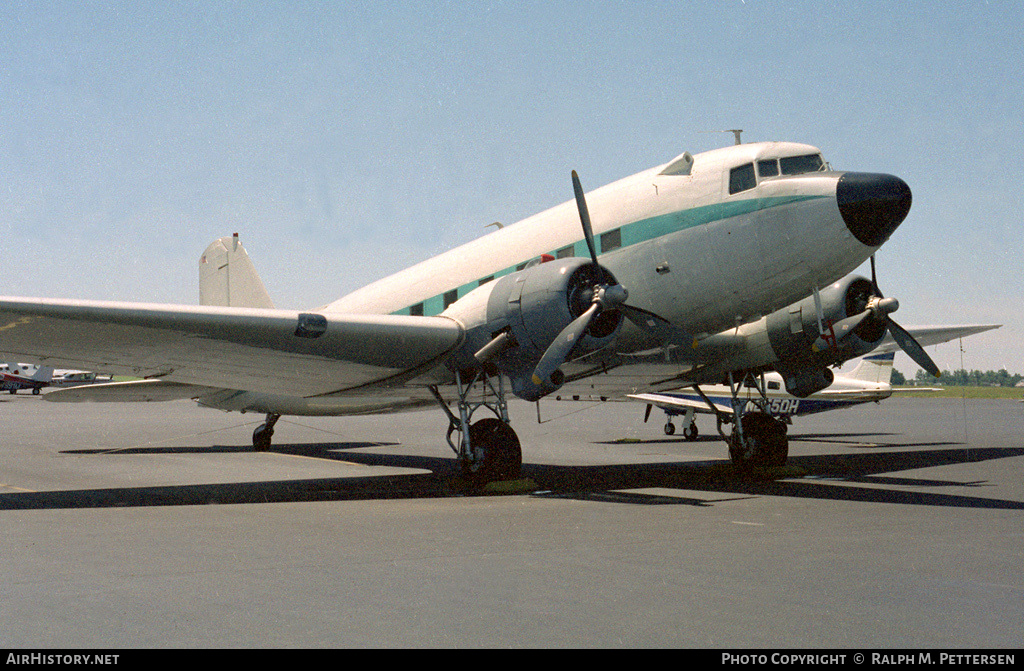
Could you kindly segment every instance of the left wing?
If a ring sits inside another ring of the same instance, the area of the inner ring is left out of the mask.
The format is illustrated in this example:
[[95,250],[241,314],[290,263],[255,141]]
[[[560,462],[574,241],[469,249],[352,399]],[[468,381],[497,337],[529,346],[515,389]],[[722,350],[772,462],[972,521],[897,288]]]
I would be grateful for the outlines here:
[[[970,324],[968,325],[946,326],[918,326],[905,328],[922,347],[943,343],[948,341],[999,328],[1001,324]],[[871,354],[876,354],[899,351],[900,347],[888,332],[885,337],[879,345]]]
[[270,309],[209,306],[193,306],[48,299],[0,298],[0,359],[41,361],[48,365],[123,374],[181,384],[308,397],[369,385],[394,386],[439,364],[462,341],[464,330],[460,323],[446,317],[419,317],[380,315],[345,315]]

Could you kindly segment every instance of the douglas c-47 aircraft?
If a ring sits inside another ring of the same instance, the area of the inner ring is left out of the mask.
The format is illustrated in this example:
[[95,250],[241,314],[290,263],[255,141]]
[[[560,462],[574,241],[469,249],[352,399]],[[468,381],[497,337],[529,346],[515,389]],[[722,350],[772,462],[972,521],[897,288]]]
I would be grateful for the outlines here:
[[[678,158],[586,194],[573,171],[574,199],[378,281],[316,310],[275,309],[236,237],[213,242],[201,262],[202,306],[26,298],[0,298],[0,353],[52,365],[130,375],[145,379],[50,392],[46,400],[153,400],[193,397],[201,406],[267,415],[252,437],[256,449],[267,449],[279,416],[388,413],[437,404],[448,416],[447,440],[466,471],[478,481],[518,478],[522,452],[506,411],[508,392],[531,402],[558,390],[610,396],[726,382],[734,389],[768,369],[780,371],[789,393],[802,398],[831,384],[830,366],[871,351],[889,333],[926,370],[938,372],[921,347],[888,317],[899,304],[881,295],[874,277],[840,280],[873,255],[907,216],[912,194],[905,181],[887,174],[833,171],[814,146],[782,142],[743,144]],[[740,466],[783,463],[788,449],[785,427],[762,408],[731,413],[730,457]]]

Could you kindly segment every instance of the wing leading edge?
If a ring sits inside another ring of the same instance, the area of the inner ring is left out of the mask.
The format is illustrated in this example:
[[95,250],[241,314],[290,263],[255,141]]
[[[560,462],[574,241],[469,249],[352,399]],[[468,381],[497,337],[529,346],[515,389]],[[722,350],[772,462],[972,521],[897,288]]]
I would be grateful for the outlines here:
[[391,378],[407,378],[408,371],[425,370],[439,363],[463,340],[463,326],[447,317],[409,317],[385,315],[345,315],[270,309],[43,299],[0,298],[0,356],[44,362],[48,365],[77,368],[159,379],[181,384],[309,397],[374,384],[386,386]]

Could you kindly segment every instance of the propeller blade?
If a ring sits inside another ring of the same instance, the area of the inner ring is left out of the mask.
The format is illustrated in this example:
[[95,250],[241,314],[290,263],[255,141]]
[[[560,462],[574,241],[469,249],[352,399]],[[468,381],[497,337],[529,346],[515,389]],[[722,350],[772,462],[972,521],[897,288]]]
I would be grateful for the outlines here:
[[[897,310],[900,305],[895,298],[883,298],[873,297],[869,302],[867,309],[857,314],[839,321],[832,325],[831,330],[835,337],[836,344],[852,333],[863,321],[869,317],[874,316],[880,319],[887,319],[889,314]],[[819,338],[815,343],[820,349],[828,345],[824,338]]]
[[551,376],[567,358],[585,332],[590,322],[596,315],[601,307],[598,302],[594,302],[589,308],[567,326],[551,343],[539,361],[532,376],[532,382],[536,385],[541,385],[544,381],[549,380]]
[[[835,336],[835,342],[832,346],[836,346],[838,342],[854,331],[864,320],[872,314],[872,310],[866,310],[856,315],[841,320],[832,325],[831,331]],[[820,336],[815,343],[820,348],[824,348],[829,344]]]
[[628,292],[620,285],[596,285],[592,303],[589,308],[562,330],[549,346],[539,361],[531,378],[534,385],[540,385],[552,375],[571,353],[589,326],[592,319],[605,309],[617,309],[623,306],[628,297]]
[[887,320],[889,330],[893,338],[903,351],[923,369],[934,377],[940,377],[940,372],[938,367],[917,341],[904,329],[891,319]]
[[573,186],[580,218],[589,252],[593,263],[597,266],[597,256],[589,213],[581,183],[575,170],[572,170],[572,176]]
[[871,281],[873,294],[875,296],[881,297],[882,295],[879,288],[876,277],[875,258],[875,253],[870,256],[871,277]]

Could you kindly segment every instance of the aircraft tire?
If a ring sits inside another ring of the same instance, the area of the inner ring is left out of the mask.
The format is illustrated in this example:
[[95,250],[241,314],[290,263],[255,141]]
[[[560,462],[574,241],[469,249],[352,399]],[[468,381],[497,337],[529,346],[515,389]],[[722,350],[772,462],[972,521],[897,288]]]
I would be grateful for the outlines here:
[[253,443],[253,447],[255,451],[268,451],[271,446],[271,441],[273,434],[273,429],[267,427],[263,423],[254,430],[252,439]]
[[669,436],[674,435],[675,431],[675,425],[671,422],[667,422],[664,427],[664,433]]
[[729,447],[730,457],[734,465],[740,468],[751,467],[779,467],[785,465],[788,458],[788,439],[785,425],[767,414],[760,412],[748,412],[742,418],[745,437],[744,446],[735,431],[729,438]]
[[483,452],[482,462],[475,475],[485,481],[498,481],[518,479],[521,473],[522,458],[520,441],[514,430],[506,423],[496,418],[487,418],[474,423],[470,428],[470,443],[475,449]]
[[34,395],[39,395],[41,392],[39,388],[33,388],[32,393]]
[[699,433],[698,429],[695,423],[691,423],[689,426],[684,428],[683,434],[687,441],[694,441],[698,438]]

